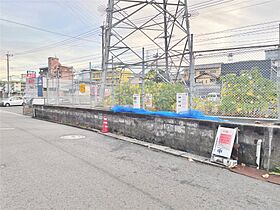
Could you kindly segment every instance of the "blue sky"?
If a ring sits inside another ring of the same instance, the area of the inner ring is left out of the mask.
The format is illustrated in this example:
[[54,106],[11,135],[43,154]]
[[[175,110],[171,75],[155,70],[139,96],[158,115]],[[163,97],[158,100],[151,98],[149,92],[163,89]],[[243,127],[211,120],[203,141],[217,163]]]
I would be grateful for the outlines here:
[[[1,40],[0,47],[0,78],[6,77],[6,66],[5,55],[8,51],[14,55],[11,59],[11,75],[17,75],[31,69],[36,69],[47,65],[47,57],[52,56],[56,56],[60,58],[62,64],[73,66],[77,70],[87,67],[89,61],[92,61],[96,67],[100,66],[101,39],[100,32],[100,27],[105,19],[106,0],[4,0],[0,0],[0,18],[34,26],[71,36],[75,36],[87,32],[84,36],[84,40],[73,39],[55,47],[49,45],[68,39],[67,37],[35,30],[8,22],[0,21],[0,36]],[[280,20],[280,0],[229,0],[225,4],[207,9],[203,9],[198,11],[193,11],[196,15],[191,21],[192,33],[199,34],[212,32],[254,24],[278,20]],[[253,37],[244,37],[235,38],[234,42],[246,43],[246,40],[264,40],[264,42],[278,39],[278,32],[268,32],[267,34],[257,35]],[[190,7],[195,4],[207,0],[189,0]],[[200,47],[207,48],[209,45],[202,43]],[[25,53],[30,50],[34,53]],[[233,40],[229,38],[227,41]],[[225,47],[229,46],[226,43]]]

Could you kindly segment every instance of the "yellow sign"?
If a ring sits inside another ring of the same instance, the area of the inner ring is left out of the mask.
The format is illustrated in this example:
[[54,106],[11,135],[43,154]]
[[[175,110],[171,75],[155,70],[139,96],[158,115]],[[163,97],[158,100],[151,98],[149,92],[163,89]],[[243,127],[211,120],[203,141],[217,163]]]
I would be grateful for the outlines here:
[[80,84],[80,91],[81,93],[85,93],[85,84]]

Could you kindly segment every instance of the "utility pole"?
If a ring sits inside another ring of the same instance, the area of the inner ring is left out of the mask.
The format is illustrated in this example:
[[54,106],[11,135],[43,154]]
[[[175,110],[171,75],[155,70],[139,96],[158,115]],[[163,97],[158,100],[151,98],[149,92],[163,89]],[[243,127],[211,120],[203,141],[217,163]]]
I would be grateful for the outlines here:
[[14,56],[8,52],[6,55],[7,59],[7,94],[9,98],[10,96],[10,64],[9,61],[10,63],[9,57],[10,57]]
[[[99,95],[102,101],[101,103],[103,104],[103,89],[102,91],[103,87],[102,85],[103,81],[103,76],[104,76],[106,81],[106,76],[107,75],[103,75],[105,70],[106,63],[105,54],[105,26],[103,25],[101,26],[102,34],[102,44],[101,42],[102,48],[102,61],[101,68],[102,72],[101,75],[101,79],[100,90],[96,90],[99,91]],[[95,96],[95,106],[97,102],[97,96]],[[104,86],[104,93],[105,91],[105,84]]]
[[101,51],[102,59],[102,71],[104,67],[103,64],[104,66],[104,58],[105,60],[104,56],[104,52],[105,48],[104,43],[104,36],[105,38],[104,33],[104,25],[102,25],[101,28],[101,34],[102,38],[101,43],[101,47],[102,53]]
[[90,70],[89,75],[90,78],[89,79],[90,95],[90,108],[92,108],[92,65],[90,61],[89,63],[89,72]]
[[142,109],[145,109],[145,55],[144,46],[142,49],[142,75],[141,80],[142,78],[142,85],[141,83],[142,88],[141,92],[142,98]]
[[112,20],[113,16],[114,8],[114,0],[109,0],[108,3],[107,13],[106,24],[104,29],[102,33],[103,39],[103,46],[104,50],[102,62],[102,77],[100,91],[101,105],[104,106],[104,100],[106,84],[107,71],[108,67],[109,54],[111,39]]

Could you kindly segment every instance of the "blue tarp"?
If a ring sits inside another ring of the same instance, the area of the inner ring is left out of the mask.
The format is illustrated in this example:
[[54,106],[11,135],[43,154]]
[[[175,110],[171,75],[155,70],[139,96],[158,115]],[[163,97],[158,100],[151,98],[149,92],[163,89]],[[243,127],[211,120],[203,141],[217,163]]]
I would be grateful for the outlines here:
[[219,121],[219,122],[223,121],[222,119],[215,117],[205,115],[201,112],[196,110],[192,110],[184,112],[176,113],[177,112],[161,111],[150,111],[142,109],[137,109],[129,107],[122,106],[116,105],[118,106],[114,106],[111,110],[114,112],[118,112],[120,113],[122,112],[138,114],[151,115],[169,117],[184,118],[188,118],[204,120]]

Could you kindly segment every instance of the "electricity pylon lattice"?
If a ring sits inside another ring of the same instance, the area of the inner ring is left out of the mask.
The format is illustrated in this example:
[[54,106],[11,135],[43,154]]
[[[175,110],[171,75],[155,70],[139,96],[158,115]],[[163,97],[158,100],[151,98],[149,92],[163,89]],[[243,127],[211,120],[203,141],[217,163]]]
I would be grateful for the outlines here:
[[[189,21],[189,17],[187,5],[187,0],[108,0],[107,15],[104,27],[103,40],[103,60],[102,64],[103,70],[102,80],[103,90],[105,87],[107,67],[113,62],[120,67],[128,68],[137,73],[141,70],[144,59],[146,71],[153,69],[159,74],[164,81],[168,82],[177,80],[180,73],[190,65],[188,53],[191,49],[190,42]],[[143,60],[142,48],[144,48],[145,55]]]

